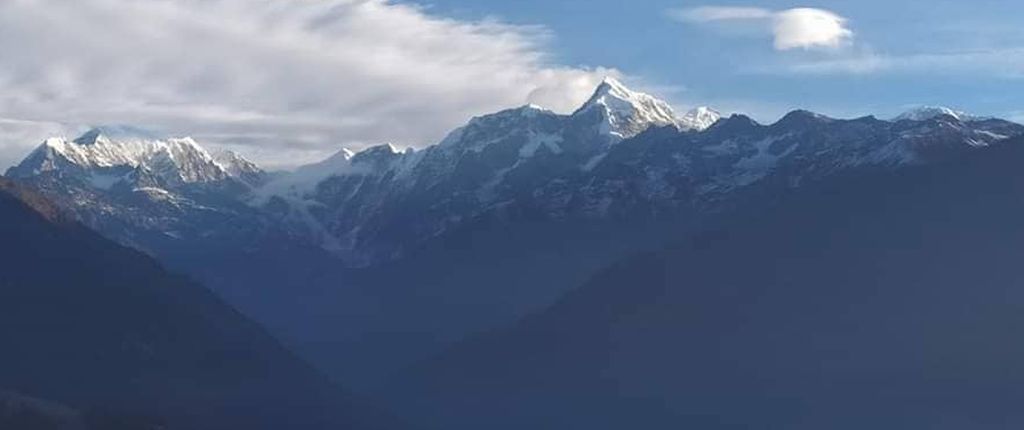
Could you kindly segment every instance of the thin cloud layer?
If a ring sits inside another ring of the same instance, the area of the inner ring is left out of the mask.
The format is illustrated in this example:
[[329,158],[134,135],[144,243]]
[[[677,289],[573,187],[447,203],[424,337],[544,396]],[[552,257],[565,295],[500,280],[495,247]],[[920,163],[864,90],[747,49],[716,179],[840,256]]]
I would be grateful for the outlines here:
[[567,112],[583,101],[604,76],[620,74],[612,69],[568,67],[554,63],[544,49],[549,35],[542,27],[508,25],[491,20],[467,22],[434,16],[419,7],[382,0],[42,0],[8,0],[0,2],[0,107],[0,162],[9,162],[58,127],[71,134],[90,124],[127,123],[153,127],[171,134],[188,133],[202,140],[241,150],[271,165],[292,165],[325,156],[344,145],[356,148],[384,142],[417,146],[431,144],[471,116],[519,104],[532,103]]
[[857,75],[881,73],[898,74],[954,76],[956,75],[985,76],[998,79],[1024,79],[1024,47],[1007,47],[986,50],[900,55],[883,55],[868,51],[852,57],[846,58],[799,63],[773,68],[766,68],[766,72],[790,75],[794,73],[812,75],[833,75],[850,74]]
[[829,48],[838,48],[851,41],[854,35],[853,31],[847,27],[847,19],[831,11],[813,8],[796,8],[779,11],[753,7],[738,7],[705,6],[687,9],[674,10],[670,13],[675,19],[688,23],[734,22],[756,25],[771,35],[775,49],[781,51],[796,49]]

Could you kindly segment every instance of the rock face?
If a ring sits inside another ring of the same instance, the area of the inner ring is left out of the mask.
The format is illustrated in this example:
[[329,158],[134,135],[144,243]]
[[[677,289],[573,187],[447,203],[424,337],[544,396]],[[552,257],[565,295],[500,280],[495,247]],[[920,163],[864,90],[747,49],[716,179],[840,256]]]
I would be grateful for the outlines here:
[[12,423],[13,429],[53,421],[54,428],[123,429],[192,428],[225,429],[278,429],[387,428],[384,420],[354,401],[315,370],[289,352],[262,329],[198,284],[168,273],[152,259],[90,231],[33,191],[0,178],[0,237],[4,237],[0,258],[5,264],[0,273],[0,339],[4,352],[0,357],[0,423]]

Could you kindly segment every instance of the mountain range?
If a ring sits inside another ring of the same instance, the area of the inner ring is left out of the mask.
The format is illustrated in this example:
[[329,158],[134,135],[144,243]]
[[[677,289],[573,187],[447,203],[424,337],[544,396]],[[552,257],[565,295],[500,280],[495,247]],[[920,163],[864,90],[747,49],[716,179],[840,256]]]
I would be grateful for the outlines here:
[[631,90],[610,77],[598,87],[592,97],[572,115],[560,115],[532,105],[475,118],[437,144],[422,150],[399,150],[388,143],[356,152],[345,149],[325,161],[273,176],[233,151],[211,154],[191,138],[165,138],[151,132],[126,126],[96,128],[73,140],[52,137],[7,173],[7,177],[31,181],[99,230],[116,233],[117,240],[156,252],[145,235],[161,235],[185,241],[223,234],[222,228],[208,228],[217,216],[241,217],[250,237],[274,229],[335,254],[351,267],[370,266],[402,258],[434,238],[489,213],[529,207],[552,219],[586,218],[595,219],[676,212],[685,206],[711,207],[783,170],[793,183],[856,167],[891,167],[940,159],[973,147],[987,146],[1022,133],[1020,125],[937,107],[918,108],[887,122],[870,117],[840,121],[805,111],[795,111],[767,127],[739,114],[724,119],[710,108],[698,108],[679,118],[665,101]]
[[236,153],[211,153],[191,138],[172,138],[128,127],[100,127],[74,139],[48,139],[6,176],[38,191],[77,221],[122,244],[148,253],[172,270],[192,276],[335,379],[366,390],[380,389],[395,373],[444,351],[471,335],[517,324],[526,316],[547,309],[603,269],[637,253],[660,249],[718,224],[772,207],[790,196],[851,175],[890,175],[962,159],[975,153],[1015,144],[1024,127],[1002,119],[978,117],[944,108],[921,108],[890,120],[874,118],[836,119],[806,111],[793,111],[771,125],[740,115],[722,116],[705,107],[678,116],[667,103],[608,78],[574,113],[563,115],[530,105],[474,118],[435,145],[416,150],[379,145],[356,152],[344,149],[326,160],[285,173],[266,172]]

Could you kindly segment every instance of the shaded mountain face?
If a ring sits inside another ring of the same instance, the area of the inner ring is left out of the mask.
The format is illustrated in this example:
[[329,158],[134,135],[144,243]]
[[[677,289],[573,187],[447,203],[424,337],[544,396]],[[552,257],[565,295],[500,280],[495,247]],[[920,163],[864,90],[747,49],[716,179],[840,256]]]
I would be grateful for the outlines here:
[[676,246],[621,261],[551,307],[511,329],[482,335],[406,372],[387,395],[406,398],[409,414],[448,428],[550,429],[565,428],[729,429],[752,428],[823,429],[902,428],[957,429],[1003,429],[1024,426],[1024,348],[1017,336],[1024,327],[1024,271],[1019,263],[1024,247],[1024,147],[1015,142],[941,163],[894,172],[844,175],[803,189],[762,210],[724,221],[718,227]]
[[0,276],[0,390],[13,393],[0,396],[0,419],[26,425],[54,419],[66,426],[107,423],[94,428],[165,428],[176,429],[298,428],[313,429],[354,428],[385,428],[369,409],[356,404],[320,374],[291,354],[260,328],[199,285],[165,272],[155,261],[131,249],[116,244],[87,229],[44,198],[19,185],[0,178],[0,235],[3,239]]

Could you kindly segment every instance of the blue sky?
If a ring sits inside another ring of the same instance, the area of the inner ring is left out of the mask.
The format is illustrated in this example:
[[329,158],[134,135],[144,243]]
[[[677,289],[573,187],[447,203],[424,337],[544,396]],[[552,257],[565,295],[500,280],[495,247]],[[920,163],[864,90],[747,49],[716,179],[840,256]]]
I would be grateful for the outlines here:
[[1024,120],[1024,25],[1024,4],[1008,0],[870,0],[797,3],[784,1],[594,0],[135,0],[0,0],[0,139],[0,167],[17,162],[48,136],[73,137],[94,125],[132,125],[167,135],[192,136],[206,147],[232,149],[270,168],[290,167],[323,159],[344,147],[355,150],[387,142],[403,148],[432,145],[474,116],[531,103],[568,113],[584,101],[606,75],[616,76],[635,88],[666,98],[680,110],[705,104],[726,113],[743,112],[770,123],[791,109],[803,108],[842,118],[871,114],[889,118],[915,105],[943,105],[975,113]]
[[[784,1],[732,1],[706,2],[659,0],[634,1],[596,0],[524,0],[500,2],[465,0],[430,0],[431,12],[464,19],[492,17],[513,23],[542,25],[552,31],[551,50],[558,60],[570,64],[613,66],[654,86],[676,87],[679,91],[666,95],[681,105],[706,104],[725,110],[747,111],[766,122],[797,106],[839,116],[867,114],[894,115],[911,105],[926,104],[948,105],[977,113],[1024,118],[1024,24],[1024,4],[1010,0],[880,0],[796,2]],[[671,18],[671,11],[705,6],[753,7],[779,11],[801,6],[828,10],[849,20],[846,24],[854,33],[851,44],[840,49],[775,51],[769,34],[742,28],[740,23],[717,25],[686,23]],[[791,70],[800,65],[833,63],[832,70]],[[857,70],[858,64],[869,64],[874,59],[876,70]]]

